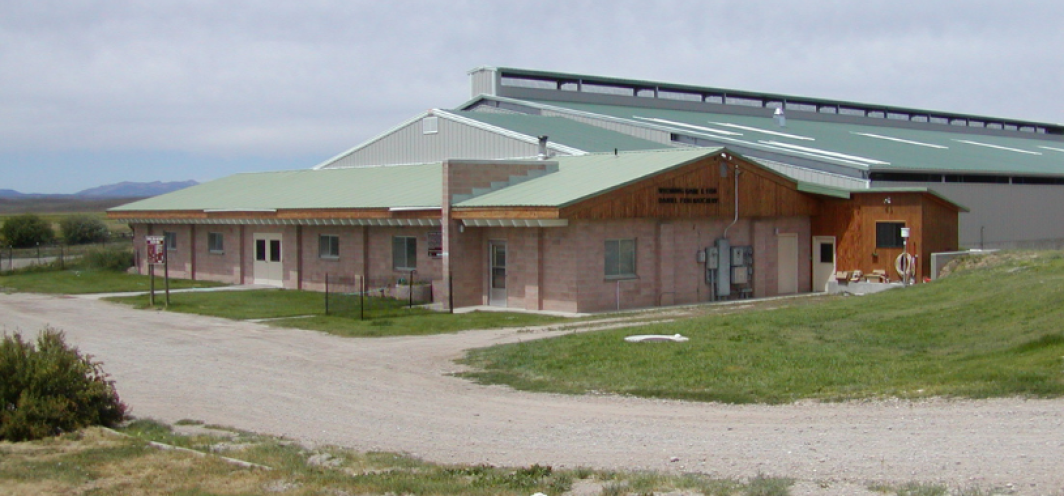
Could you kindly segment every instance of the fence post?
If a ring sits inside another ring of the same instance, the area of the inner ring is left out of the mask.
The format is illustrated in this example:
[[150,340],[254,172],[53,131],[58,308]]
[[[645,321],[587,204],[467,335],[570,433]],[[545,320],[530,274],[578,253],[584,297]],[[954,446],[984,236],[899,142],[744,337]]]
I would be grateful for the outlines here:
[[365,306],[365,279],[363,275],[358,275],[359,284],[360,314],[360,320],[364,320]]
[[416,271],[411,269],[408,281],[408,308],[412,308],[413,295],[414,275]]
[[325,277],[325,315],[329,315],[329,297],[330,293],[329,274],[327,273]]

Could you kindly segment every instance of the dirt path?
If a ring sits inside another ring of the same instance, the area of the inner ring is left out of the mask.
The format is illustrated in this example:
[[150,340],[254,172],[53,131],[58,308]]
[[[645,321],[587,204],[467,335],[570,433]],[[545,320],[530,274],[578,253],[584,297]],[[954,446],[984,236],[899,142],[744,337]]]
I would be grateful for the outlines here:
[[459,369],[451,360],[466,349],[550,334],[509,331],[478,331],[453,335],[376,339],[344,339],[324,334],[211,318],[135,310],[80,298],[0,293],[0,329],[34,331],[47,324],[65,330],[70,341],[104,362],[134,414],[171,422],[186,418],[290,437],[306,442],[336,444],[357,449],[407,452],[434,461],[509,465],[548,464],[557,467],[581,466],[699,472],[715,476],[748,477],[758,473],[802,479],[801,487],[839,487],[838,482],[912,482],[945,483],[953,487],[1013,488],[1015,494],[1064,494],[1064,400],[1023,400],[891,402],[773,406],[734,406],[612,397],[527,394],[500,387],[483,387],[446,375]]

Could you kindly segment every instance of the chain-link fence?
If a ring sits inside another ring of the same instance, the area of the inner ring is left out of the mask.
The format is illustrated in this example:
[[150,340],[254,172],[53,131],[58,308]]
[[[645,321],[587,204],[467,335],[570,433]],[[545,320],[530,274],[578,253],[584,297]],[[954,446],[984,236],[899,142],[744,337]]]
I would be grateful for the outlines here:
[[409,278],[392,279],[388,278],[366,278],[360,275],[350,276],[327,274],[324,298],[325,314],[362,319],[377,319],[385,317],[394,317],[409,315],[409,309],[433,303],[432,283],[414,282]]

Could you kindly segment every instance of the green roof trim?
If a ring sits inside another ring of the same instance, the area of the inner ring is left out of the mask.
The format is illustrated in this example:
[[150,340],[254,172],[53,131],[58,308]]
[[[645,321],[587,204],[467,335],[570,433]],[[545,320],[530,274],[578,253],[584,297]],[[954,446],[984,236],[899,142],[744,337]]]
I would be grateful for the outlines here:
[[924,193],[932,195],[949,204],[956,206],[962,212],[970,212],[969,208],[950,199],[930,188],[922,187],[877,187],[863,190],[853,191],[853,193]]
[[559,157],[552,159],[558,163],[558,171],[499,190],[458,203],[455,207],[549,207],[560,208],[594,197],[703,158],[719,153],[724,148],[686,148],[622,153],[609,153]]
[[442,195],[442,166],[438,163],[417,165],[336,169],[304,170],[238,174],[159,196],[112,208],[109,212],[204,210],[250,211],[268,209],[347,209],[440,207]]
[[808,182],[798,181],[797,187],[797,191],[813,194],[843,199],[849,199],[851,196],[849,190],[822,185]]

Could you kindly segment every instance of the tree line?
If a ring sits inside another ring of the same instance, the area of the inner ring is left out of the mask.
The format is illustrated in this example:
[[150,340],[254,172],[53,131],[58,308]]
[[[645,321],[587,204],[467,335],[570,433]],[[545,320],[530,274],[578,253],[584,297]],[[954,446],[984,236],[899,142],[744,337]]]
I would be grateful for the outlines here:
[[55,243],[57,240],[69,245],[87,244],[108,241],[110,233],[105,223],[98,219],[89,215],[77,214],[64,217],[60,220],[58,235],[50,222],[35,214],[21,214],[7,218],[0,228],[1,246],[10,246],[16,248],[24,248]]

